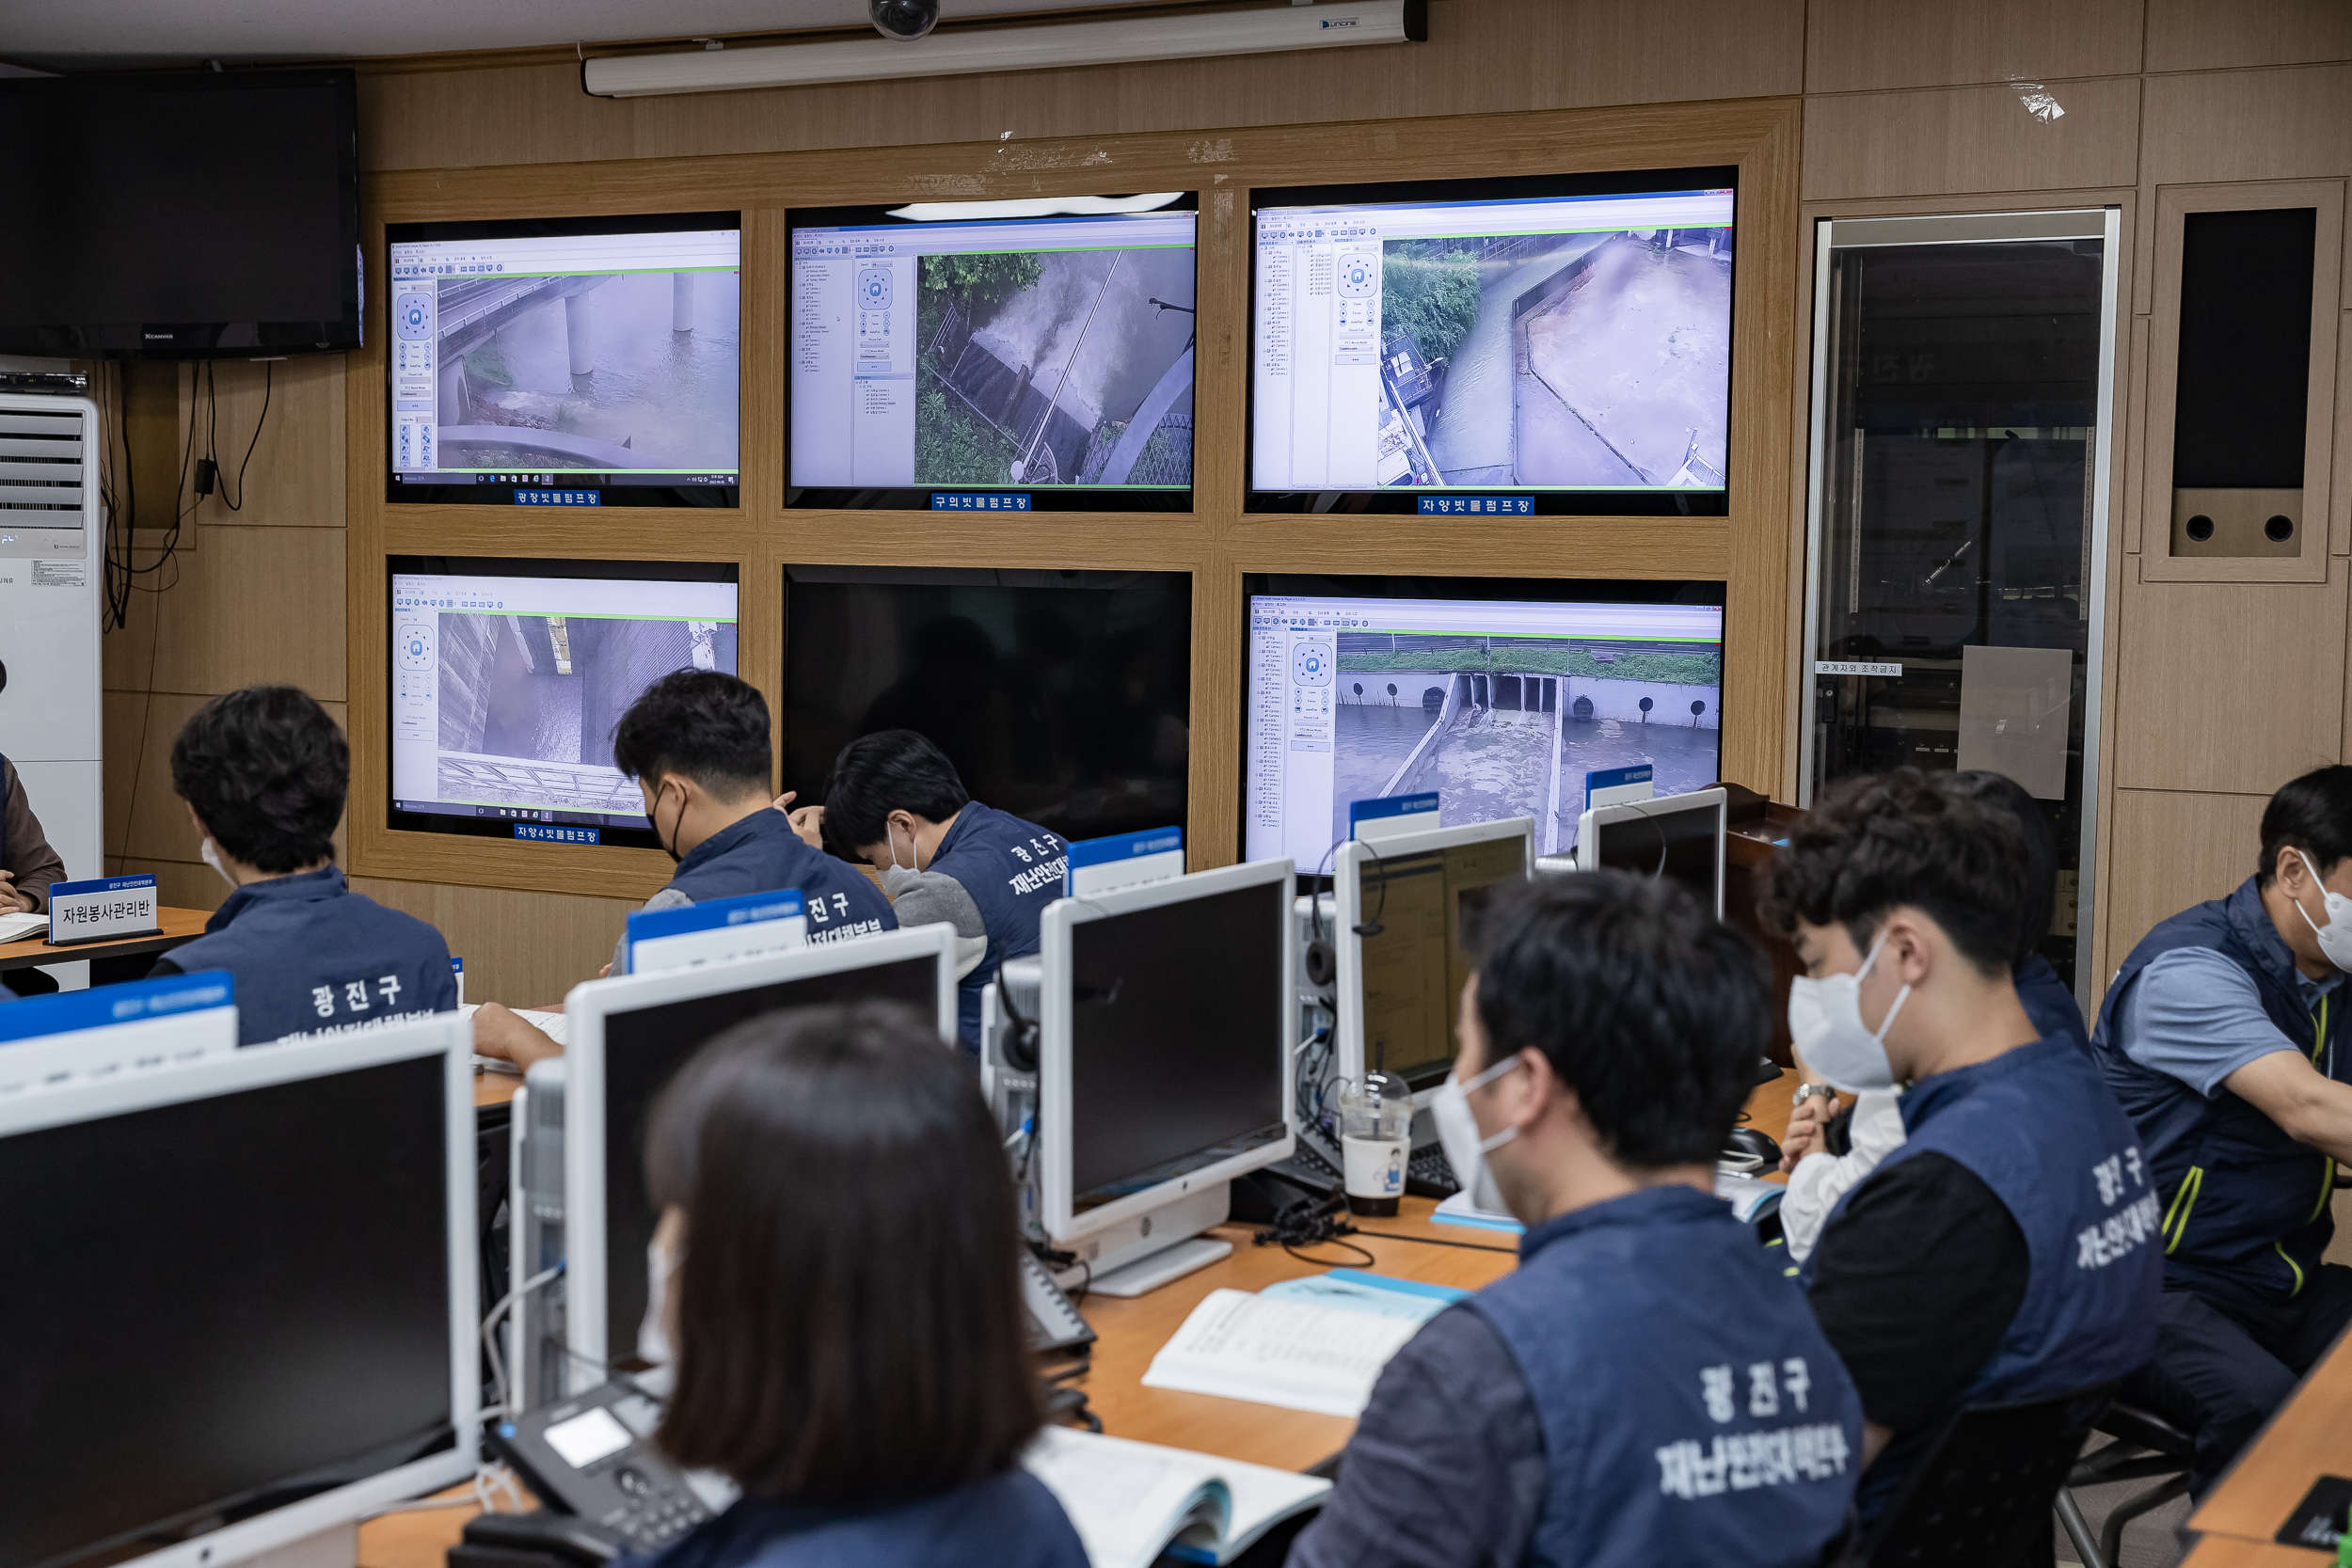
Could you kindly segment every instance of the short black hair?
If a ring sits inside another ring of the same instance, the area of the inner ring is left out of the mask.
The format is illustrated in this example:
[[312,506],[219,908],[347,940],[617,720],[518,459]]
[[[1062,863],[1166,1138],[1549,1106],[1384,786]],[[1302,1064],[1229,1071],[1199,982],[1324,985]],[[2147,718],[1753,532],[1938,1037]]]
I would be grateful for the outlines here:
[[1758,912],[1768,927],[1792,933],[1799,920],[1815,927],[1841,923],[1856,945],[1867,949],[1884,916],[1897,906],[1912,906],[1931,916],[1975,968],[1987,976],[2009,974],[2028,903],[2029,857],[2022,828],[2009,811],[1989,803],[1949,779],[1908,767],[1838,782],[1802,818],[1770,868]]
[[614,766],[628,779],[645,781],[671,774],[690,779],[723,798],[732,799],[755,789],[765,791],[770,782],[770,718],[767,704],[756,689],[732,674],[711,670],[681,669],[656,680],[626,711],[613,731]]
[[2304,774],[2282,785],[2269,800],[2261,821],[2261,862],[2257,869],[2258,885],[2266,887],[2272,882],[2280,850],[2294,847],[2309,855],[2323,879],[2344,858],[2352,855],[2352,767],[2332,764]]
[[954,765],[937,746],[917,731],[900,728],[875,732],[849,742],[836,756],[823,788],[825,836],[839,849],[849,854],[885,838],[887,816],[892,810],[905,810],[934,822],[946,822],[969,803],[970,798]]
[[169,760],[173,788],[189,804],[217,846],[232,858],[275,876],[294,872],[332,858],[332,835],[343,814],[349,783],[350,751],[342,730],[312,697],[292,686],[254,686],[216,697],[189,718],[175,740]]
[[2008,813],[2017,823],[2025,847],[2025,902],[2011,964],[2022,965],[2037,952],[2041,942],[2049,934],[2054,921],[2058,863],[2056,836],[2043,804],[2010,776],[1992,769],[1958,770],[1949,775],[1951,785],[1962,793]]
[[1017,1275],[1018,1207],[998,1135],[972,1071],[923,1017],[902,1005],[867,1002],[763,1014],[715,1037],[675,1078],[652,1111],[646,1144],[647,1188],[656,1205],[686,1212],[685,1255],[676,1274],[676,1380],[658,1440],[681,1465],[724,1472],[751,1497],[822,1508],[933,1496],[1010,1469],[1042,1420]]
[[1768,967],[1754,942],[1718,920],[1680,883],[1607,870],[1546,877],[1499,892],[1480,924],[1476,1006],[1495,1061],[1532,1046],[1543,1052],[1616,1164],[1634,1170],[1715,1163],[1754,1084],[1770,1035]]

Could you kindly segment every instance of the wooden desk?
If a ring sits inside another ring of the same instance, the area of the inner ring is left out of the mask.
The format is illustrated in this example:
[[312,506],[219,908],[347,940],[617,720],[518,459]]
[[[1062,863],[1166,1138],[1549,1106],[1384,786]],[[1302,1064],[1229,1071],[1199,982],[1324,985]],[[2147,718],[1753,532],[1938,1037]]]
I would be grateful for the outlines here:
[[[2225,1537],[2265,1545],[2308,1567],[2327,1561],[2323,1554],[2276,1544],[2272,1539],[2321,1474],[2352,1475],[2352,1330],[2347,1330],[2312,1370],[2188,1520],[2188,1528],[2215,1540]],[[2268,1558],[2212,1558],[2211,1561],[2269,1563]]]
[[[1319,1270],[1274,1246],[1256,1246],[1248,1227],[1228,1226],[1213,1233],[1233,1243],[1233,1256],[1136,1299],[1090,1297],[1081,1310],[1097,1334],[1089,1374],[1078,1381],[1108,1433],[1295,1470],[1306,1469],[1343,1449],[1355,1425],[1351,1419],[1141,1386],[1152,1359],[1197,1305],[1216,1288],[1253,1291]],[[1406,1197],[1399,1216],[1360,1221],[1367,1230],[1463,1244],[1441,1245],[1360,1234],[1350,1239],[1373,1254],[1375,1272],[1472,1291],[1507,1273],[1516,1264],[1516,1236],[1430,1222],[1433,1200]],[[475,1511],[469,1499],[448,1509],[387,1515],[360,1528],[358,1560],[362,1568],[441,1568],[443,1556]],[[1749,1123],[1778,1138],[1787,1128],[1793,1072],[1752,1094]],[[1302,1249],[1329,1266],[1361,1266],[1360,1259],[1337,1245]]]
[[[156,934],[55,947],[40,937],[0,944],[0,971],[88,960],[93,961],[92,983],[110,983],[100,972],[111,960],[158,955],[200,937],[213,911],[163,907],[156,911],[161,931]],[[125,974],[114,978],[139,977]]]
[[2334,1560],[2327,1553],[2283,1545],[2272,1541],[2253,1541],[2219,1535],[2203,1538],[2183,1560],[2180,1568],[2328,1568]]

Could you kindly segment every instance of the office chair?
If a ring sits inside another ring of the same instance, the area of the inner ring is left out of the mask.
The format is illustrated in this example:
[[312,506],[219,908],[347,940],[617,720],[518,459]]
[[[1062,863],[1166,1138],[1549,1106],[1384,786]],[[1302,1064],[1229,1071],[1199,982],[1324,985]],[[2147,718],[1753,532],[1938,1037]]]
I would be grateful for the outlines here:
[[[2094,1422],[2094,1430],[2115,1440],[2077,1462],[2055,1498],[2058,1514],[2085,1568],[2117,1568],[2124,1527],[2132,1520],[2186,1493],[2195,1439],[2147,1407],[2119,1396]],[[2094,1545],[2087,1523],[2072,1493],[2074,1488],[2156,1477],[2168,1479],[2120,1502],[2109,1513]]]
[[2042,1402],[1973,1406],[1950,1420],[1932,1442],[1888,1509],[1836,1562],[1839,1568],[1898,1568],[1947,1564],[1954,1568],[2026,1568],[2053,1561],[2049,1513],[2096,1418],[2107,1403],[2113,1385],[2103,1385]]

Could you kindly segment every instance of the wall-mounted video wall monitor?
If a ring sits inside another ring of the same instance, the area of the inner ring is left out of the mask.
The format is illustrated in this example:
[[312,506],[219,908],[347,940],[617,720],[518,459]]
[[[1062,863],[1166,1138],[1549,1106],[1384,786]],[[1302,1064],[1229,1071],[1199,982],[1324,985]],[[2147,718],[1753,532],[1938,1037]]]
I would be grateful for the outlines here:
[[1180,194],[796,211],[791,216],[787,505],[958,511],[1190,510],[1193,466],[1196,196]]
[[835,755],[851,738],[901,727],[926,735],[950,758],[972,798],[1076,840],[1185,821],[1189,754],[1192,585],[1189,573],[941,570],[791,565],[786,569],[781,778],[806,803],[818,800]]
[[612,736],[621,716],[653,681],[691,667],[738,673],[738,571],[731,563],[397,556],[389,558],[389,827],[569,845],[597,843],[657,847],[638,786],[614,766]]
[[1502,515],[1725,515],[1736,168],[1726,166],[1541,177],[1265,189],[1253,192],[1252,347],[1248,510]]
[[1571,847],[1594,776],[1646,768],[1656,796],[1685,793],[1713,784],[1720,775],[1724,583],[1249,575],[1244,578],[1248,615],[1243,857],[1291,856],[1304,873],[1347,835],[1351,801],[1436,791],[1444,827],[1532,816],[1535,855]]
[[388,225],[389,497],[390,500],[524,505],[733,506],[739,503],[739,213],[711,212],[618,217]]

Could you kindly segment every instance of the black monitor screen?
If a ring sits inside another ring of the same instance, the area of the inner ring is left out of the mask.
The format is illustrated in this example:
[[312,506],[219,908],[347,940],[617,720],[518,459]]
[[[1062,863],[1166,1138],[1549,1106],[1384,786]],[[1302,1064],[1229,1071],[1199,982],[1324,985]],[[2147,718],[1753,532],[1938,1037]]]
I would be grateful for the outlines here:
[[1078,924],[1073,927],[1072,1182],[1073,1210],[1082,1212],[1280,1139],[1285,1133],[1283,1083],[1290,1060],[1282,987],[1291,893],[1287,879]]
[[896,1001],[914,1007],[927,1028],[938,1023],[937,960],[927,957],[839,971],[820,975],[703,996],[609,1015],[604,1021],[606,1259],[609,1350],[595,1353],[609,1360],[632,1357],[647,1303],[644,1259],[658,1219],[646,1193],[643,1164],[647,1116],[660,1092],[703,1045],[729,1027],[764,1013],[799,1006],[862,1001]]
[[1363,927],[1377,928],[1361,940],[1365,1067],[1402,1076],[1416,1091],[1433,1086],[1450,1071],[1454,1050],[1453,1032],[1458,1000],[1473,966],[1478,918],[1496,887],[1526,879],[1527,842],[1515,836],[1407,855],[1366,859],[1359,872]]
[[0,1140],[0,1255],[9,1288],[0,1291],[0,1568],[104,1564],[397,1466],[453,1447],[444,1061],[434,1055],[128,1113]]
[[1076,840],[1184,821],[1187,804],[1192,592],[1188,573],[903,570],[792,566],[787,570],[782,785],[815,800],[842,745],[879,729],[910,728],[928,736],[954,763],[971,797]]
[[1689,888],[1710,912],[1715,911],[1719,896],[1718,879],[1722,853],[1718,839],[1720,807],[1710,804],[1704,807],[1643,812],[1639,818],[1607,823],[1597,828],[1600,865],[1645,877],[1668,877]]

